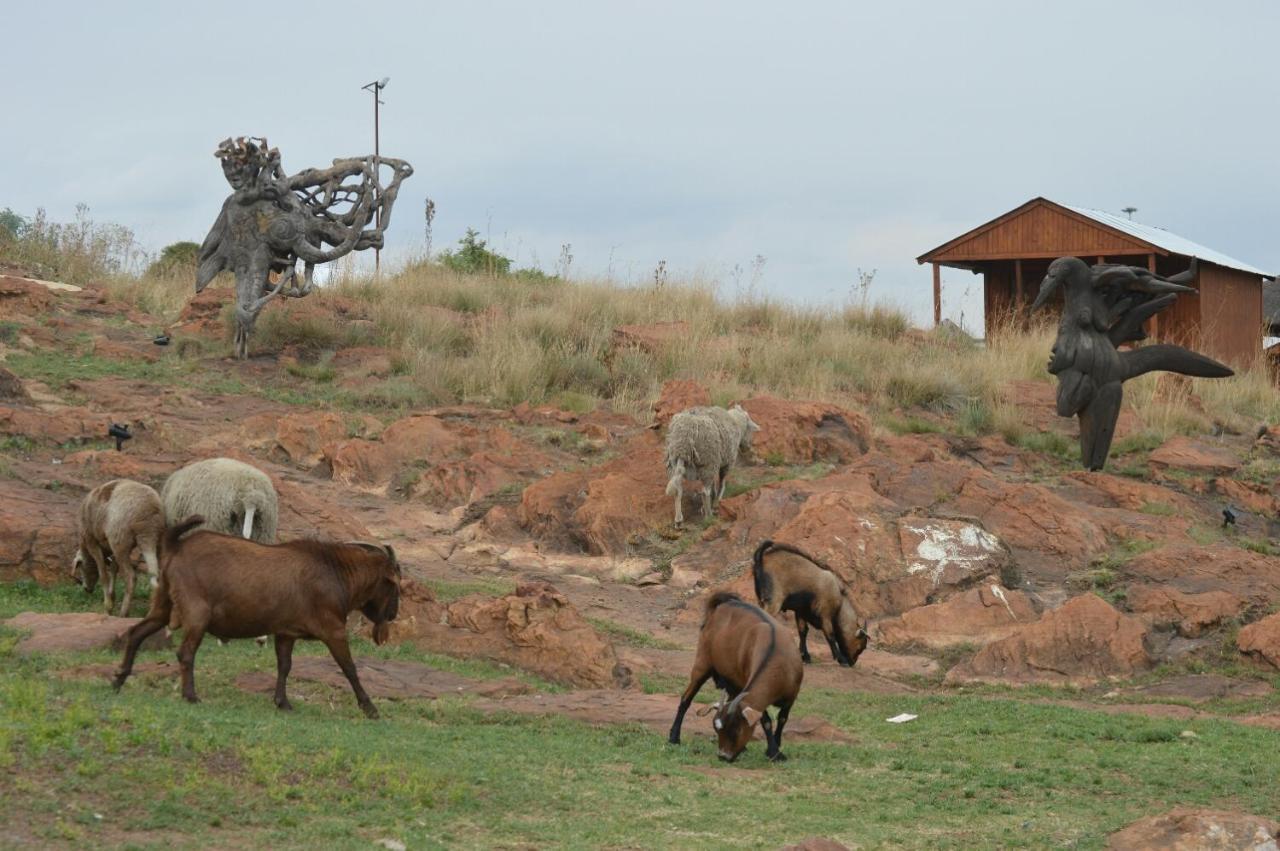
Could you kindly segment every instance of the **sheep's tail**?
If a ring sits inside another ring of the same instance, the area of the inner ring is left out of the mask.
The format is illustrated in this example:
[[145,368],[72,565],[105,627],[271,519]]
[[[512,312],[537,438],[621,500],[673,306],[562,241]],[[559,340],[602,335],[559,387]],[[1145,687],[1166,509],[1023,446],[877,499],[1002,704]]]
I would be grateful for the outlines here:
[[668,468],[673,472],[665,489],[666,495],[674,495],[680,487],[685,473],[685,463],[683,459],[677,459],[673,465]]
[[242,536],[245,540],[251,538],[253,527],[253,521],[256,508],[251,504],[246,504]]
[[772,590],[770,578],[764,570],[763,557],[774,545],[773,541],[766,539],[754,551],[752,559],[752,570],[755,592],[758,602],[763,606],[768,605]]
[[167,554],[176,551],[180,545],[180,539],[187,533],[206,522],[201,515],[193,515],[165,529],[162,548]]

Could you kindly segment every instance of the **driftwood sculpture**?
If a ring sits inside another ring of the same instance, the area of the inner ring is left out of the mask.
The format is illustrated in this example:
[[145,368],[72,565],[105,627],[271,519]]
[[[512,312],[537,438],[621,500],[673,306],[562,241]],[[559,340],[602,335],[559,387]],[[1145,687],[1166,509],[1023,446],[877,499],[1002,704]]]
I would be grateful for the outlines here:
[[[335,159],[328,169],[308,169],[290,177],[284,174],[278,149],[269,147],[266,138],[244,137],[223,140],[215,152],[233,192],[224,202],[220,213],[200,249],[196,285],[197,294],[222,270],[233,271],[236,282],[235,350],[238,358],[247,358],[249,338],[259,312],[276,296],[303,297],[314,291],[312,276],[315,266],[359,250],[381,247],[401,181],[412,174],[412,167],[402,160],[384,157]],[[385,188],[380,183],[380,166],[391,167],[392,179]],[[305,266],[300,283],[297,268],[300,260]]]
[[1088,265],[1075,257],[1062,257],[1052,262],[1031,309],[1039,309],[1060,287],[1064,294],[1064,307],[1048,370],[1058,378],[1057,413],[1061,416],[1079,416],[1081,457],[1086,470],[1101,470],[1106,463],[1121,406],[1123,381],[1149,372],[1161,370],[1192,376],[1214,378],[1232,376],[1233,370],[1215,360],[1176,345],[1156,344],[1119,352],[1117,345],[1146,339],[1142,322],[1174,303],[1178,293],[1196,291],[1188,285],[1197,275],[1196,259],[1187,271],[1165,278],[1139,267],[1110,264]]

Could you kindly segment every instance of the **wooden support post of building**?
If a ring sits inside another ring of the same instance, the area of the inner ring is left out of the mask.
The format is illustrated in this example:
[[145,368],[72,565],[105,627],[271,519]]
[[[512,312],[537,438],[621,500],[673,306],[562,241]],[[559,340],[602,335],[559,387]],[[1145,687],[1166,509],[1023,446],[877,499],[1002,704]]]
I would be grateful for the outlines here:
[[940,266],[937,262],[932,264],[933,276],[933,291],[934,319],[935,327],[941,324],[941,289]]
[[1024,282],[1023,275],[1022,260],[1020,258],[1014,260],[1015,284],[1015,304],[1020,309],[1025,300],[1024,295]]
[[[1150,320],[1150,324],[1147,335],[1153,339],[1158,339],[1159,329],[1159,319],[1158,315],[1153,315]],[[1148,271],[1154,274],[1156,271],[1156,255],[1153,253],[1148,253],[1147,260]]]

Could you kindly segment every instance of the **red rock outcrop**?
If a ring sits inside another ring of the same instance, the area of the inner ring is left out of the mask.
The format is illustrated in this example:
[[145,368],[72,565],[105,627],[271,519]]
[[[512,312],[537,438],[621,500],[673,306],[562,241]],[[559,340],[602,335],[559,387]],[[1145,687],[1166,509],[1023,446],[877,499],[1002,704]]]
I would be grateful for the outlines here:
[[1213,591],[1190,594],[1160,585],[1135,585],[1127,590],[1127,600],[1130,610],[1137,614],[1145,615],[1154,626],[1174,626],[1181,635],[1191,638],[1200,636],[1204,631],[1213,628],[1238,615],[1248,606],[1248,600],[1226,591]]
[[1129,676],[1151,667],[1153,661],[1144,644],[1146,629],[1139,618],[1123,614],[1096,595],[1086,594],[1070,600],[1059,609],[1045,613],[1038,621],[1021,627],[1010,636],[987,645],[970,660],[952,669],[945,678],[951,683],[977,681],[1073,683],[1084,684],[1109,676]]
[[706,387],[696,381],[684,379],[665,381],[658,399],[653,406],[655,427],[664,427],[675,414],[692,407],[711,405],[711,397]]
[[666,346],[687,339],[690,329],[689,323],[682,320],[618,326],[613,329],[613,341],[615,346],[623,347],[630,346],[649,352],[657,352]]
[[1261,607],[1280,600],[1280,558],[1263,555],[1224,542],[1207,546],[1172,544],[1139,555],[1125,565],[1126,575],[1189,594],[1196,594],[1213,591],[1225,591]]
[[884,620],[876,625],[873,643],[889,647],[922,646],[938,649],[963,644],[985,644],[1005,637],[1037,619],[1038,613],[1028,597],[1020,591],[1005,589],[997,583],[985,584],[952,596],[943,602],[914,608],[897,617]]
[[1280,614],[1273,614],[1241,629],[1237,637],[1237,646],[1241,652],[1269,665],[1271,668],[1280,669]]
[[329,411],[304,411],[280,416],[270,413],[250,417],[241,427],[241,434],[248,446],[256,451],[264,451],[275,460],[296,465],[304,469],[313,469],[324,460],[326,449],[354,437],[368,438],[376,436],[382,429],[381,423],[373,416],[357,414],[344,415]]
[[1166,813],[1142,819],[1111,835],[1106,846],[1113,851],[1203,851],[1210,848],[1225,851],[1265,851],[1276,848],[1280,833],[1280,823],[1270,818],[1241,813],[1198,808],[1178,807]]
[[1179,435],[1170,438],[1150,454],[1149,461],[1152,466],[1158,469],[1177,469],[1195,473],[1220,475],[1230,473],[1240,467],[1241,463],[1234,453],[1223,447],[1189,437]]
[[522,526],[537,539],[548,546],[571,550],[578,549],[598,555],[623,553],[633,536],[672,523],[672,499],[665,494],[666,476],[661,438],[653,431],[645,430],[623,446],[619,457],[596,468],[556,473],[524,489],[518,514]]
[[823,402],[791,401],[765,396],[744,400],[740,403],[760,429],[753,437],[752,454],[761,459],[775,458],[789,464],[806,464],[816,462],[847,463],[864,454],[870,445],[871,423],[865,415]]
[[474,594],[447,604],[438,603],[428,589],[406,580],[400,616],[392,624],[393,639],[410,640],[433,651],[465,657],[489,658],[526,669],[552,680],[574,686],[626,688],[631,685],[631,672],[618,659],[614,649],[554,586],[540,581],[519,586],[514,594],[498,598]]
[[25,403],[30,402],[30,398],[19,378],[7,369],[0,368],[0,400],[16,403]]
[[24,485],[14,480],[0,478],[0,582],[31,578],[43,585],[67,579],[76,544],[76,507],[79,497]]

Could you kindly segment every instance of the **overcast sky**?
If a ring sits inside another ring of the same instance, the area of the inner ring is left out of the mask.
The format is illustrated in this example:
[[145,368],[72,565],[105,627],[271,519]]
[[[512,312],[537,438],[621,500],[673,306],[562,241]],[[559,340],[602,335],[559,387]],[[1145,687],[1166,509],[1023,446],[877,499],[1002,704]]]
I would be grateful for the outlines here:
[[[562,243],[572,245],[572,271],[642,282],[663,259],[674,277],[694,274],[720,281],[727,295],[750,284],[754,257],[765,257],[758,289],[810,303],[842,301],[862,270],[877,269],[870,296],[902,305],[921,323],[931,320],[930,272],[913,257],[1035,196],[1113,211],[1135,205],[1136,217],[1271,271],[1280,270],[1280,3],[1270,2],[892,2],[453,2],[445,3],[15,3],[6,5],[0,63],[0,206],[65,219],[84,201],[96,219],[126,224],[152,251],[178,239],[202,240],[228,190],[212,151],[226,135],[267,135],[291,172],[372,151],[371,101],[359,86],[387,74],[381,151],[411,161],[417,172],[402,188],[389,238],[393,255],[422,249],[424,197],[436,200],[435,246],[440,249],[473,225],[519,264],[554,269]],[[973,326],[980,310],[980,277],[944,269],[944,314]]]

